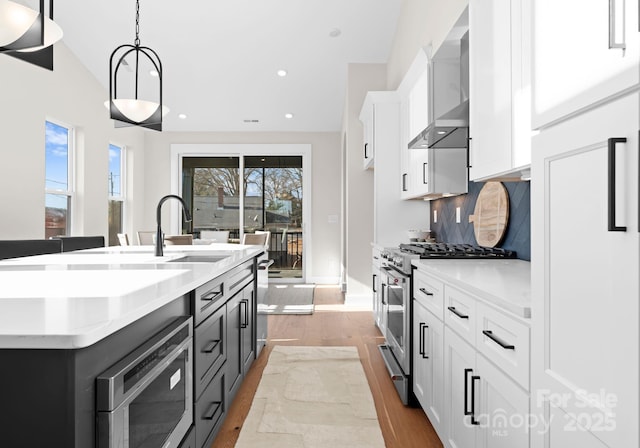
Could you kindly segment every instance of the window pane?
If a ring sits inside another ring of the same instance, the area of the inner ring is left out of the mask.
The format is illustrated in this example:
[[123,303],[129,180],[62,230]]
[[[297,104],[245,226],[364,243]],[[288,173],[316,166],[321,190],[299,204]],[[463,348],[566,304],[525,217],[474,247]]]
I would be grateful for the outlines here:
[[69,235],[70,231],[69,227],[70,223],[68,218],[70,210],[70,196],[59,194],[45,194],[45,204],[46,208],[45,213],[45,238],[50,238],[51,236],[64,235]]
[[109,148],[109,196],[114,197],[118,197],[122,195],[122,148],[110,143]]
[[69,156],[68,152],[69,148],[69,130],[65,127],[46,121],[45,146],[45,175],[46,179],[45,186],[46,190],[58,190],[69,191],[69,175],[68,171],[69,163]]
[[109,234],[108,232],[109,237],[108,246],[114,246],[119,245],[119,242],[117,236],[118,233],[123,233],[123,202],[121,201],[109,200],[109,211],[108,215],[109,219],[108,226]]

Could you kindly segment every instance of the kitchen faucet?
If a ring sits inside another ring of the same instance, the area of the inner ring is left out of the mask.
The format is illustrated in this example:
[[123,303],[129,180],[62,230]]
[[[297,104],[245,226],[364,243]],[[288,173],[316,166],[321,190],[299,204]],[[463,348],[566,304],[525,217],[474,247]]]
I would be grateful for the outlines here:
[[175,195],[167,195],[161,198],[157,206],[156,216],[157,224],[156,243],[155,252],[155,256],[163,256],[163,234],[161,226],[161,209],[164,202],[169,199],[173,198],[178,200],[182,205],[184,218],[187,223],[192,221],[191,213],[190,215],[186,202],[179,196]]

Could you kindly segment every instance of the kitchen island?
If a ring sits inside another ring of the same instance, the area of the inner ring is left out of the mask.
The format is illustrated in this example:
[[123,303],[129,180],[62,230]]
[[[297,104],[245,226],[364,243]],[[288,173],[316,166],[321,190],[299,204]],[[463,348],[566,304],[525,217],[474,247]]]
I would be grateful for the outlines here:
[[[3,444],[14,447],[53,446],[87,448],[98,446],[96,380],[101,373],[127,356],[179,318],[188,320],[193,335],[191,368],[184,372],[186,387],[193,390],[194,426],[192,426],[193,446],[201,447],[212,440],[255,352],[255,320],[248,318],[256,312],[256,257],[264,252],[263,247],[219,244],[214,246],[168,246],[163,257],[155,257],[151,246],[105,248],[0,261],[0,381],[3,398],[0,402],[0,422]],[[209,412],[211,395],[217,405]]]

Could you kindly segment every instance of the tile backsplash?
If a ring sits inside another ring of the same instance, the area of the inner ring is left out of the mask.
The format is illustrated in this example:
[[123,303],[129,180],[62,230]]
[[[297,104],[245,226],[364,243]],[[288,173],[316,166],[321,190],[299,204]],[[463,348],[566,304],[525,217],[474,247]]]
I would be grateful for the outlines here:
[[[436,240],[440,242],[470,244],[477,245],[472,224],[468,222],[468,216],[474,213],[475,204],[480,191],[484,184],[483,182],[469,182],[468,194],[431,201],[430,229],[435,233]],[[530,260],[531,247],[530,238],[531,233],[530,222],[530,182],[502,182],[508,191],[509,199],[509,219],[505,235],[498,247],[515,251],[519,259]],[[456,223],[456,207],[460,207],[461,223]],[[434,210],[437,211],[438,222],[434,222]]]

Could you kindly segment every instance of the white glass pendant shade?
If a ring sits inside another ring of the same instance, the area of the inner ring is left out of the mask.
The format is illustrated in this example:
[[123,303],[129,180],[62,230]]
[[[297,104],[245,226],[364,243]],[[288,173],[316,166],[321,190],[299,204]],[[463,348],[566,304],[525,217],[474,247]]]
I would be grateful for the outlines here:
[[[12,44],[27,32],[38,18],[39,14],[37,11],[17,3],[7,0],[0,0],[0,46],[6,46]],[[36,51],[53,44],[62,38],[63,32],[61,28],[53,21],[49,18],[45,16],[44,35],[44,45],[18,50],[25,52]]]
[[[151,101],[131,99],[112,99],[113,102],[116,107],[125,117],[134,122],[140,123],[145,121],[152,116],[159,106],[159,104]],[[169,107],[162,105],[162,115],[163,117],[167,115],[169,111]],[[104,102],[105,107],[109,108],[109,101]]]

